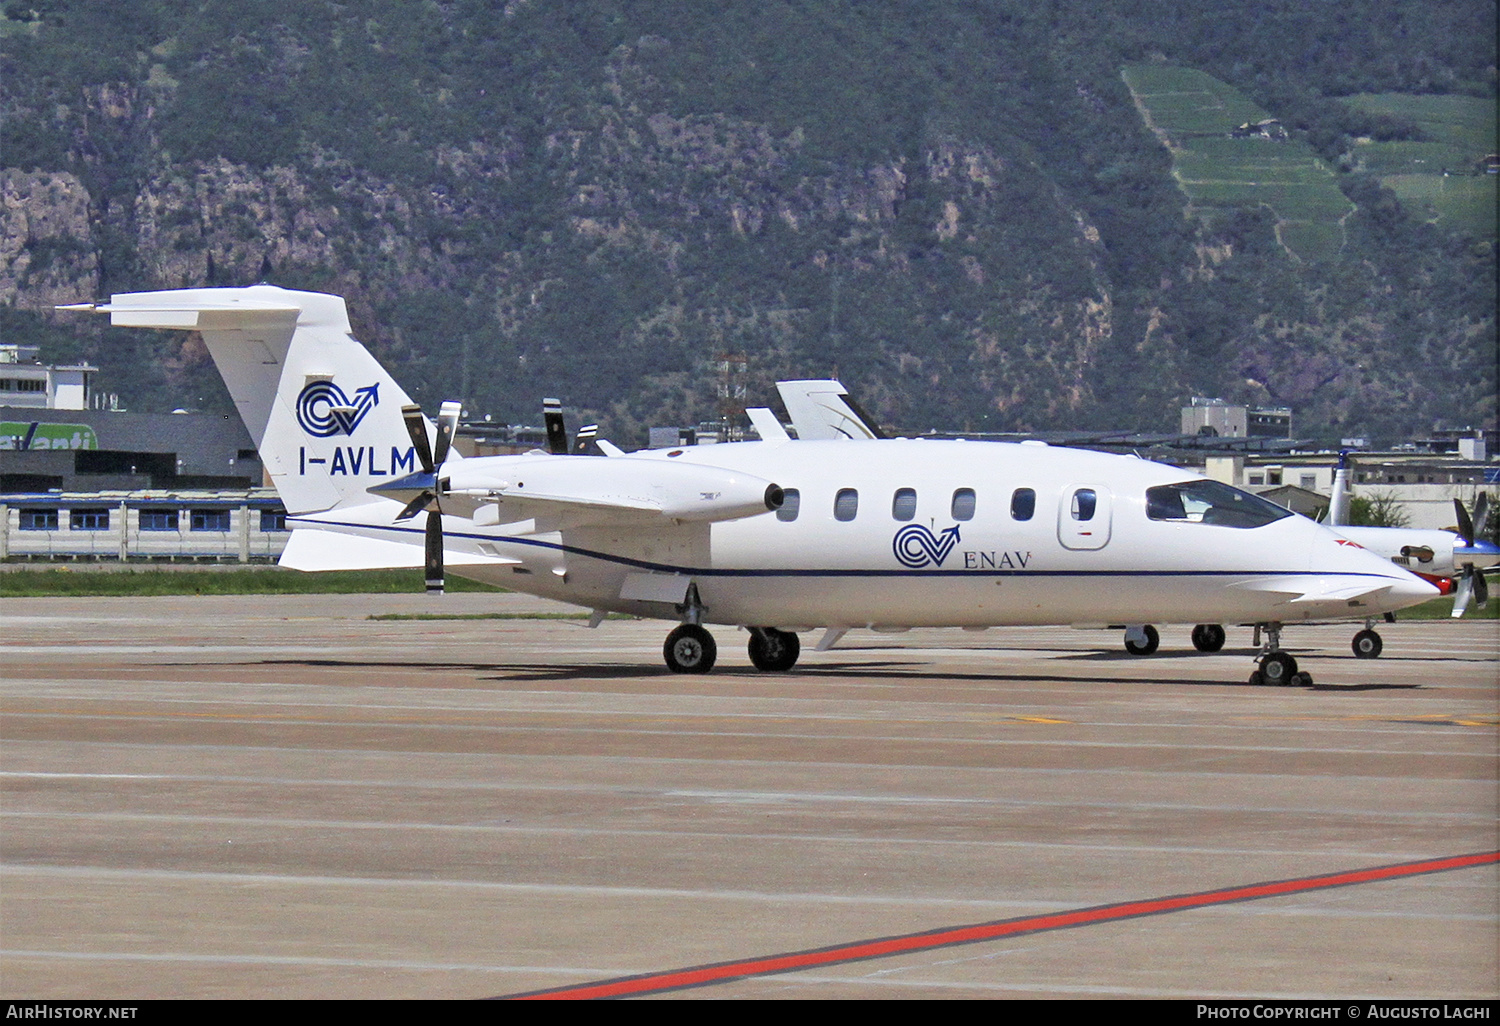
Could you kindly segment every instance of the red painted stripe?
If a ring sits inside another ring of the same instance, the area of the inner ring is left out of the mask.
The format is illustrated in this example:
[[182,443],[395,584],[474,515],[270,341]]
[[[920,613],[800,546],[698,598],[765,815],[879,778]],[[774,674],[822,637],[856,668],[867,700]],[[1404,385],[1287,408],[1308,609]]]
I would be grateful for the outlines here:
[[609,980],[512,996],[527,999],[577,999],[622,997],[684,988],[755,976],[791,971],[1045,931],[1310,891],[1466,868],[1500,862],[1500,850],[1357,870],[1109,905],[856,942],[851,944]]

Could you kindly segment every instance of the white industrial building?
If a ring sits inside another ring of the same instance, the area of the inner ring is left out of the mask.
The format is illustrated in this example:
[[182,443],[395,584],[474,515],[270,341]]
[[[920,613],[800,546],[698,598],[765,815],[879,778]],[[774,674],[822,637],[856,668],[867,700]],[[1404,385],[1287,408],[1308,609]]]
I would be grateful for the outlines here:
[[284,507],[272,488],[241,491],[120,492],[0,494],[0,561],[132,561],[275,562],[289,538]]

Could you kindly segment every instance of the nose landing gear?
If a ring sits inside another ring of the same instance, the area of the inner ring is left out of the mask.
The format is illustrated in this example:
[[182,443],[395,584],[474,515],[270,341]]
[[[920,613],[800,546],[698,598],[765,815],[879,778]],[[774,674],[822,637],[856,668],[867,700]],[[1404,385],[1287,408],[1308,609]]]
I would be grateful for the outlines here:
[[1371,659],[1379,657],[1383,649],[1383,642],[1380,634],[1371,628],[1371,621],[1366,621],[1366,627],[1354,635],[1351,645],[1354,655],[1361,659]]
[[[1249,683],[1258,686],[1263,685],[1304,687],[1311,686],[1313,682],[1311,675],[1298,670],[1297,661],[1291,654],[1280,650],[1279,641],[1281,623],[1256,624],[1255,633],[1255,644],[1264,650],[1258,661],[1258,668],[1250,674]],[[1260,635],[1264,627],[1267,637],[1265,644],[1261,646]]]

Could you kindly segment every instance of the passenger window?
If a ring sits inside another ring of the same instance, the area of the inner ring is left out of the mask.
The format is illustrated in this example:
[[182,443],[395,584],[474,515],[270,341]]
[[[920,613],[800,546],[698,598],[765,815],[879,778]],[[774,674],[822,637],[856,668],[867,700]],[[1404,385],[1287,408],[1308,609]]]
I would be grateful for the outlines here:
[[1095,514],[1097,502],[1097,493],[1092,489],[1079,489],[1074,492],[1071,505],[1071,512],[1072,518],[1078,521],[1091,521]]
[[1035,512],[1036,494],[1032,488],[1020,488],[1013,492],[1011,503],[1011,515],[1014,520],[1025,521],[1031,520]]
[[840,489],[836,495],[834,507],[835,520],[846,522],[854,520],[857,514],[858,506],[858,493],[856,489]]
[[895,520],[904,522],[913,520],[916,511],[917,497],[915,490],[910,488],[902,488],[895,492],[892,505],[892,515]]
[[783,492],[783,503],[776,511],[776,516],[779,521],[787,522],[796,521],[800,506],[800,490],[793,488],[785,488]]
[[960,488],[953,493],[951,508],[952,519],[959,521],[967,521],[973,518],[976,506],[976,498],[975,491],[970,488]]

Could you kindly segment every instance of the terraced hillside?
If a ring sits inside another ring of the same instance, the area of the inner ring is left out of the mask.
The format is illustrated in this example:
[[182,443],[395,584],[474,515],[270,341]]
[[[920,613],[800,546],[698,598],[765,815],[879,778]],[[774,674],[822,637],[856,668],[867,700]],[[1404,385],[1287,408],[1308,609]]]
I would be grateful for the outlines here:
[[1481,238],[1495,238],[1500,176],[1484,173],[1483,160],[1497,151],[1497,100],[1468,95],[1359,94],[1342,101],[1357,110],[1413,123],[1425,138],[1418,140],[1391,140],[1357,139],[1350,156],[1354,169],[1376,174],[1383,185],[1393,190],[1409,210],[1448,230],[1461,230]]
[[[1212,223],[1215,214],[1231,208],[1265,206],[1275,213],[1277,238],[1288,252],[1302,260],[1329,260],[1337,256],[1345,241],[1343,221],[1355,208],[1336,186],[1335,173],[1307,144],[1285,137],[1269,114],[1231,86],[1201,71],[1164,65],[1136,65],[1124,69],[1124,78],[1143,116],[1173,156],[1173,173],[1197,213]],[[1238,132],[1242,126],[1266,125],[1264,132]]]

